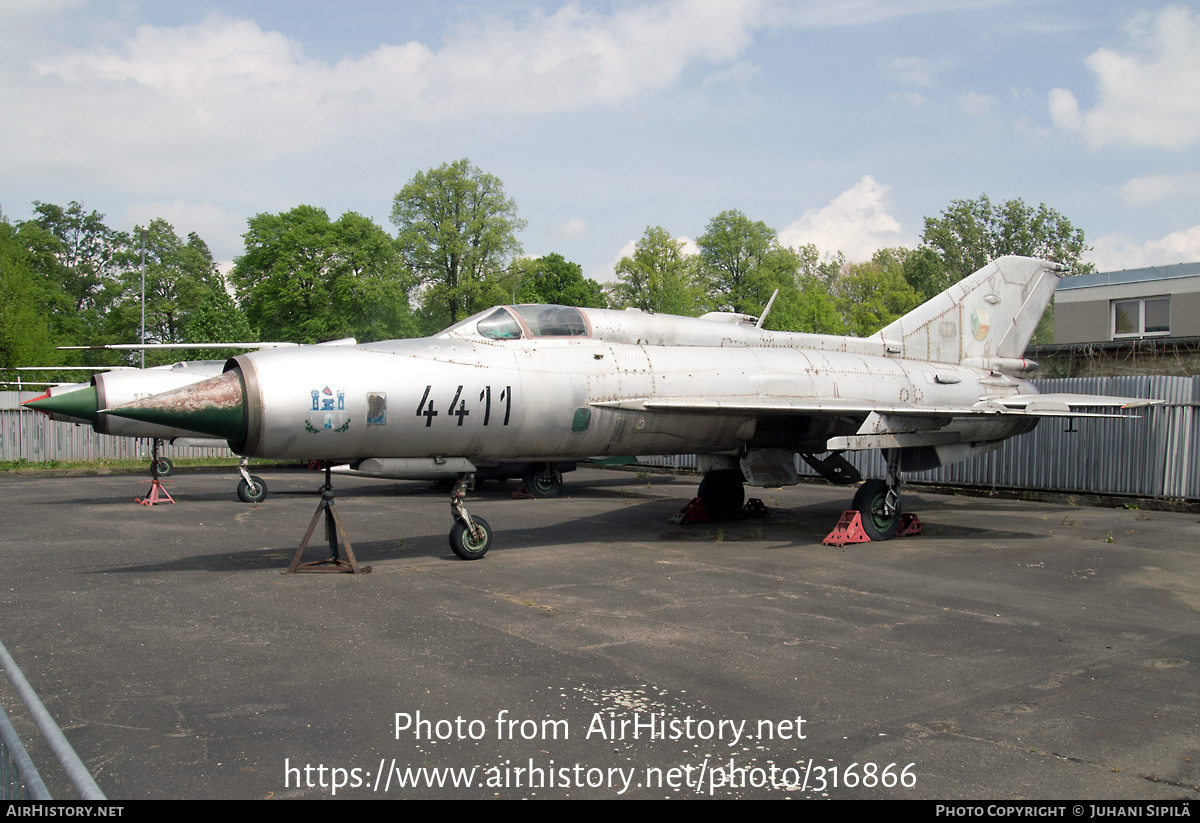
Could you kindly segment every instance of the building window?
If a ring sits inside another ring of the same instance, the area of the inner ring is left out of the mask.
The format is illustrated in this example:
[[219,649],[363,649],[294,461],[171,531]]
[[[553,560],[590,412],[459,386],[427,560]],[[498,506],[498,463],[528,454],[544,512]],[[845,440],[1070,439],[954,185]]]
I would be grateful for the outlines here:
[[1112,335],[1113,339],[1168,335],[1170,331],[1170,297],[1156,297],[1132,300],[1112,301]]

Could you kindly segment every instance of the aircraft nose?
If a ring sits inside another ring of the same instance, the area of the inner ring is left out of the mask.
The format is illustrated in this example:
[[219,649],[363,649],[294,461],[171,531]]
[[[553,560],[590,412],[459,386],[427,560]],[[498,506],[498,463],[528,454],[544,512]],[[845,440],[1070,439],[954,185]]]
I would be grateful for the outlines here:
[[205,434],[237,444],[245,440],[247,419],[245,394],[239,370],[235,368],[220,375],[186,386],[101,411],[117,416]]
[[49,392],[38,397],[25,401],[23,405],[50,415],[57,414],[94,423],[98,412],[98,398],[95,386],[74,390],[51,396]]

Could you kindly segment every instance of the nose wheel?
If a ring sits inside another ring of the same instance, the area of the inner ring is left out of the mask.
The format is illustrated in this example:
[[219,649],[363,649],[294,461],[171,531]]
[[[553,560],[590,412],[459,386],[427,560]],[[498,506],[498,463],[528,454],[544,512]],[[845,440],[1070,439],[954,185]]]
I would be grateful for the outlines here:
[[260,503],[267,495],[267,486],[261,477],[250,475],[247,469],[248,465],[248,458],[243,457],[239,464],[238,470],[241,477],[237,487],[237,495],[242,502],[253,504]]
[[492,532],[490,525],[482,517],[472,517],[467,511],[463,503],[473,475],[461,472],[451,494],[450,507],[455,521],[449,533],[449,541],[452,551],[462,560],[476,560],[482,558],[491,546]]

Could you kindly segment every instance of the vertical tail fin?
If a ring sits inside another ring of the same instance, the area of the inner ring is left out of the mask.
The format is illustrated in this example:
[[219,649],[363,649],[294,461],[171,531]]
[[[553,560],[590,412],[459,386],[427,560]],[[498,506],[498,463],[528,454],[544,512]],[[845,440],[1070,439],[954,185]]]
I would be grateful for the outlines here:
[[985,266],[889,325],[875,335],[886,343],[889,351],[903,357],[947,363],[960,363],[974,359],[1020,358],[1053,294],[1057,281],[1067,270],[1062,264],[1035,258],[1004,256]]

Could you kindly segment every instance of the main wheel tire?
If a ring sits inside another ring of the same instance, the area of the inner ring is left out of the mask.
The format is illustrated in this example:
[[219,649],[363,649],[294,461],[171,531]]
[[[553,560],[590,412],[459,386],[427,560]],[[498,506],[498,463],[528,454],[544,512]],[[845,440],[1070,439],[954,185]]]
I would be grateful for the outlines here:
[[886,482],[881,479],[872,479],[863,483],[854,496],[852,508],[860,513],[862,526],[868,537],[873,541],[881,541],[888,540],[895,536],[899,524],[901,512],[898,498],[895,510],[889,515],[884,512],[888,490]]
[[735,470],[721,470],[706,473],[699,486],[697,493],[709,518],[714,521],[723,521],[736,519],[742,511],[745,499],[744,487],[740,472]]
[[247,503],[256,504],[262,501],[265,497],[267,493],[267,488],[264,481],[259,477],[255,476],[251,476],[251,483],[248,484],[244,478],[240,480],[237,489],[238,496],[241,501]]
[[173,470],[173,462],[168,458],[163,457],[157,460],[157,473],[159,477],[169,477]]
[[522,479],[528,491],[536,498],[555,498],[561,494],[563,485],[561,472],[552,464],[532,464],[525,470]]
[[486,520],[477,516],[472,516],[473,523],[482,531],[481,539],[475,540],[465,525],[459,521],[455,521],[449,534],[450,547],[457,556],[464,560],[474,560],[482,558],[489,550],[492,539],[492,531]]

